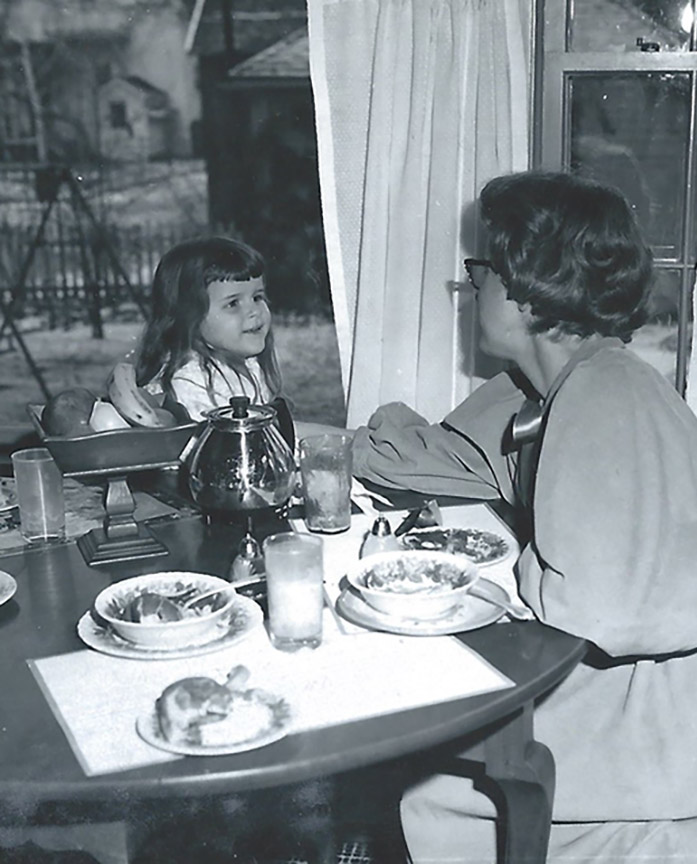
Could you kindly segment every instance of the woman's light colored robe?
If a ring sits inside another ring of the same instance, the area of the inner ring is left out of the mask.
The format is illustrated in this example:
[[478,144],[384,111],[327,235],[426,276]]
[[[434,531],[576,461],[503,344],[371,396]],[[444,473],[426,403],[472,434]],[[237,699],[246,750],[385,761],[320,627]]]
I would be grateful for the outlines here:
[[[697,818],[697,419],[665,378],[616,340],[606,339],[585,345],[562,372],[547,398],[530,511],[532,538],[523,550],[517,566],[520,593],[542,622],[590,640],[597,649],[535,711],[535,738],[551,747],[558,771],[553,819],[558,822],[654,821]],[[484,385],[439,424],[431,426],[403,406],[384,406],[355,439],[355,474],[376,482],[425,492],[490,498],[497,494],[513,502],[516,456],[501,453],[502,433],[525,398],[505,374]],[[466,813],[485,815],[491,810],[471,799],[461,805]],[[425,818],[429,808],[408,806],[404,819]],[[448,832],[446,824],[423,826],[426,850],[430,831]],[[444,819],[443,801],[435,808]],[[415,859],[429,860],[412,848]],[[422,828],[412,824],[417,841]]]

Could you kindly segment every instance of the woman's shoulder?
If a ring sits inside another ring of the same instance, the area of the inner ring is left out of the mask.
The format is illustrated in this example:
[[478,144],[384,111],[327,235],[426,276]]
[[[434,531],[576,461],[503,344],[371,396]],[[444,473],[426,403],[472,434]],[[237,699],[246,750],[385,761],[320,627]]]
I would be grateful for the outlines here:
[[587,423],[618,424],[633,424],[634,428],[646,425],[666,425],[675,422],[686,425],[697,437],[697,419],[668,378],[631,348],[618,346],[599,351],[578,363],[564,382],[552,402],[550,414],[579,415],[585,427]]
[[581,360],[573,369],[561,389],[567,390],[571,387],[593,386],[610,398],[614,398],[619,390],[620,395],[632,396],[636,388],[648,389],[667,394],[674,394],[676,398],[680,399],[671,382],[654,366],[640,356],[634,348],[621,345],[610,345]]

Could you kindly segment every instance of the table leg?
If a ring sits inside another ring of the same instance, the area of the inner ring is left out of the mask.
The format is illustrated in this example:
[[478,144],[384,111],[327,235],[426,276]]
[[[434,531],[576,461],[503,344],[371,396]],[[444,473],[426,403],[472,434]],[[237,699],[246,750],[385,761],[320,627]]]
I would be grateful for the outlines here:
[[503,821],[504,831],[502,860],[508,864],[545,864],[549,841],[555,783],[555,769],[552,755],[548,748],[533,739],[533,705],[527,705],[511,720],[486,739],[484,746],[485,773],[496,785],[503,796]]

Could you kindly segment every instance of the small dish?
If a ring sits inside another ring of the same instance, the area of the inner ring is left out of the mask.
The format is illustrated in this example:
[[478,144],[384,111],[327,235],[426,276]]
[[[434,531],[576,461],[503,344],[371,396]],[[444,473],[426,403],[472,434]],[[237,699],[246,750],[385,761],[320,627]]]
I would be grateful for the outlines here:
[[0,480],[0,513],[9,511],[17,507],[18,505],[14,478],[6,478],[2,477]]
[[[235,601],[236,595],[227,581],[219,577],[207,574],[183,571],[164,571],[130,578],[112,584],[99,593],[94,602],[95,615],[108,623],[117,634],[125,640],[142,647],[168,649],[209,642],[215,634],[218,623],[225,618]],[[216,588],[222,593],[211,599],[211,605],[183,611],[183,599],[194,592],[202,594]],[[180,618],[167,620],[152,609],[146,611],[144,605],[137,609],[141,600],[158,601]],[[130,616],[134,610],[139,612],[136,621]]]
[[17,584],[15,579],[8,573],[4,571],[0,571],[0,605],[4,604],[13,597],[17,589]]
[[100,622],[95,619],[91,611],[87,611],[78,622],[77,629],[78,635],[87,646],[107,655],[130,659],[151,660],[181,659],[206,655],[232,646],[245,639],[257,628],[263,626],[263,611],[255,601],[239,595],[227,618],[220,621],[208,643],[166,649],[150,648],[132,643],[122,638],[105,622]]
[[500,534],[475,528],[457,528],[431,527],[420,529],[413,529],[399,538],[401,544],[405,549],[441,551],[464,556],[480,567],[496,563],[505,559],[511,552],[509,544]]
[[466,558],[440,551],[424,550],[398,550],[367,555],[348,568],[346,575],[348,581],[372,607],[388,615],[433,620],[447,614],[458,605],[478,578],[477,567]]
[[[502,618],[504,614],[502,609],[484,600],[469,595],[454,609],[447,615],[436,620],[427,620],[400,618],[384,614],[370,606],[356,590],[347,585],[337,599],[336,608],[340,615],[353,623],[371,630],[410,636],[429,636],[450,635],[477,629],[494,623]],[[506,590],[486,579],[480,578],[477,584],[490,592],[492,596],[504,600],[509,599]]]
[[209,744],[199,744],[176,742],[171,742],[164,737],[160,728],[155,708],[149,713],[138,718],[136,722],[137,732],[143,740],[159,749],[182,755],[203,756],[228,755],[260,748],[282,739],[287,735],[291,717],[289,706],[284,699],[264,691],[254,698],[270,708],[271,723],[257,731],[253,735],[242,740],[231,740],[227,743]]

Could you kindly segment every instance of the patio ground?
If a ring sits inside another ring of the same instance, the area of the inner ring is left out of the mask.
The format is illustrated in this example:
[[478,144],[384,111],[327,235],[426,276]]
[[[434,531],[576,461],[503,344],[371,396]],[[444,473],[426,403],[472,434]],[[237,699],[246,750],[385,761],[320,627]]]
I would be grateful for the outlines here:
[[[333,322],[319,318],[299,317],[277,317],[274,322],[277,350],[282,369],[286,394],[294,406],[296,419],[344,426],[346,421],[340,371],[340,364]],[[87,387],[97,395],[104,395],[106,379],[114,364],[136,346],[143,322],[116,319],[104,322],[105,339],[94,339],[88,325],[80,324],[68,330],[48,330],[40,327],[39,322],[20,322],[28,349],[39,369],[51,394],[75,386]],[[12,343],[4,336],[0,345],[0,426],[28,424],[27,403],[43,403],[45,399],[16,340]]]

